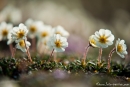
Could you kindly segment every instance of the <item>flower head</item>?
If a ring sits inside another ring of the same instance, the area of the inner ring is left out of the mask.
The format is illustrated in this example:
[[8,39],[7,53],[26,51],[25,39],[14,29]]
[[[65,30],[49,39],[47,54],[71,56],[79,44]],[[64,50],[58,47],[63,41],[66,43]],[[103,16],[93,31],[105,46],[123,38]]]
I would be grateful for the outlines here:
[[111,32],[110,30],[106,29],[100,29],[98,33],[98,31],[95,32],[94,38],[96,42],[96,46],[100,47],[101,48],[106,48],[110,45],[112,45],[114,40],[114,36]]
[[27,39],[26,38],[28,31],[25,25],[21,23],[21,25],[20,23],[18,27],[14,27],[11,32],[11,35],[12,39],[16,41],[17,42],[18,42],[23,39]]
[[118,40],[116,42],[115,47],[116,45],[116,50],[117,54],[123,58],[126,56],[123,56],[127,54],[126,48],[127,50],[127,47],[124,40],[120,40],[118,37]]
[[52,36],[52,27],[48,25],[42,25],[44,26],[40,28],[39,31],[38,35],[39,39],[44,39],[49,37]]
[[13,27],[13,25],[11,24],[7,24],[6,22],[2,22],[0,26],[0,41],[3,40],[7,39],[8,35],[10,31]]
[[9,5],[5,7],[0,13],[0,21],[6,21],[10,22],[14,24],[16,24],[20,23],[20,22],[22,19],[22,14],[20,9],[15,7],[11,5]]
[[31,19],[28,19],[25,23],[29,30],[29,34],[27,35],[31,38],[37,37],[36,36],[37,34],[39,29],[44,25],[42,21],[35,21]]
[[51,38],[50,36],[49,42],[48,40],[48,44],[47,42],[49,48],[54,49],[55,52],[61,52],[65,51],[65,48],[68,47],[68,43],[66,38],[61,36],[62,35],[56,34],[54,34]]
[[7,42],[8,45],[14,42],[14,39],[12,39],[11,34],[11,33],[10,31],[7,37],[8,41]]
[[22,50],[20,51],[26,52],[27,51],[25,45],[26,42],[26,45],[28,49],[30,45],[31,47],[31,43],[25,40],[25,41],[24,43],[24,40],[20,40],[16,45],[16,48]]
[[62,26],[58,26],[53,29],[54,34],[59,34],[64,37],[68,37],[69,35],[69,34]]
[[89,38],[89,42],[92,47],[97,47],[96,44],[96,42],[94,38],[94,35],[91,35]]

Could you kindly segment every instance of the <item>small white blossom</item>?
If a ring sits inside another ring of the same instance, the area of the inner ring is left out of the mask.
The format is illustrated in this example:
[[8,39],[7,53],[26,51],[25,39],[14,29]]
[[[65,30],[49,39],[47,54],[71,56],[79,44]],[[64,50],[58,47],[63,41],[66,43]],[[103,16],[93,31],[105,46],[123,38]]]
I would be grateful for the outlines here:
[[94,38],[94,35],[91,35],[89,38],[89,42],[92,47],[97,47],[96,44],[96,42]]
[[13,27],[13,25],[11,24],[7,24],[6,22],[2,22],[0,26],[0,41],[3,40],[7,39],[8,35],[10,31]]
[[26,38],[28,31],[27,27],[23,24],[21,22],[21,25],[20,23],[18,27],[14,27],[11,32],[11,35],[12,39],[16,41],[17,42],[18,42],[23,39],[27,39]]
[[36,37],[36,35],[37,35],[40,28],[44,25],[42,21],[35,21],[31,19],[28,19],[25,23],[28,29],[29,29],[29,33],[28,34],[29,38],[31,38],[31,39]]
[[50,38],[46,38],[44,39],[39,39],[37,43],[37,50],[40,54],[45,53],[43,54],[48,54],[49,52],[49,48],[47,44],[49,39]]
[[117,39],[115,46],[116,46],[116,51],[119,56],[123,58],[126,57],[124,55],[128,54],[126,50],[127,48],[127,47],[124,40],[120,40],[118,37],[118,41]]
[[21,22],[22,18],[22,14],[21,10],[11,5],[7,6],[0,12],[0,21],[6,21],[10,22],[14,24],[17,24]]
[[62,26],[58,26],[54,28],[53,29],[54,34],[59,34],[64,37],[68,37],[69,35],[69,34]]
[[27,51],[25,45],[26,42],[26,44],[28,50],[29,46],[31,46],[31,43],[25,40],[25,41],[24,43],[24,40],[20,40],[16,45],[16,48],[22,50],[20,51],[26,52]]
[[65,48],[68,47],[68,43],[66,38],[61,36],[62,35],[56,34],[55,34],[51,37],[50,38],[47,44],[50,49],[54,49],[54,52],[61,52],[65,51]]
[[96,42],[96,46],[100,47],[101,48],[106,48],[110,45],[112,45],[114,40],[114,36],[111,32],[110,30],[106,29],[100,29],[98,33],[98,31],[95,32],[94,38]]
[[14,39],[12,39],[11,34],[11,33],[10,31],[7,37],[8,41],[7,40],[7,45],[8,45],[14,42]]
[[43,39],[48,38],[53,35],[52,32],[52,27],[48,25],[42,25],[44,26],[40,28],[39,31],[38,35],[39,39]]

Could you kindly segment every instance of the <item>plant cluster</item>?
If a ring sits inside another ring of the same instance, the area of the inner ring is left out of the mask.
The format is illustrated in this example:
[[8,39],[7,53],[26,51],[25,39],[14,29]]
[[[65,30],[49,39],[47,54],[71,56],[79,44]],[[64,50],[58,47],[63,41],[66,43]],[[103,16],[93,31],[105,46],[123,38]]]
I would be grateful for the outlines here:
[[[69,74],[98,74],[100,75],[102,73],[106,74],[110,76],[112,75],[113,76],[117,76],[130,77],[130,67],[128,66],[124,66],[123,64],[119,64],[115,63],[112,62],[111,67],[111,71],[109,72],[107,68],[107,65],[103,60],[100,64],[100,65],[95,61],[88,60],[84,66],[82,63],[82,61],[77,59],[71,62],[67,63],[67,62],[63,60],[59,62],[51,61],[47,62],[49,61],[42,59],[38,57],[37,58],[33,58],[33,63],[31,63],[26,59],[20,60],[22,59],[8,58],[2,58],[0,61],[0,75],[4,75],[10,77],[14,79],[17,79],[21,76],[19,75],[25,74],[29,74],[36,71],[43,71],[51,73],[56,69],[60,69],[63,70]],[[46,57],[48,57],[47,55]]]
[[[56,52],[64,52],[66,47],[68,47],[68,44],[67,39],[69,35],[69,33],[61,26],[52,27],[49,25],[44,24],[42,21],[35,21],[31,19],[29,19],[24,23],[26,24],[21,23],[17,26],[13,27],[13,25],[5,22],[2,22],[0,26],[0,40],[8,40],[7,43],[9,45],[12,56],[11,58],[1,58],[0,62],[1,70],[1,74],[7,75],[14,78],[19,76],[20,73],[33,71],[40,70],[52,70],[58,68],[60,68],[67,71],[68,72],[74,72],[78,73],[80,72],[89,73],[87,72],[96,73],[106,73],[119,76],[129,76],[130,69],[121,64],[111,63],[111,58],[113,53],[116,52],[119,56],[123,58],[127,55],[127,50],[126,52],[127,47],[124,40],[117,39],[115,46],[110,52],[108,58],[108,63],[101,61],[102,53],[102,49],[107,47],[113,44],[114,38],[115,38],[111,31],[107,29],[99,29],[101,30],[95,32],[95,34],[89,37],[89,43],[87,47],[86,47],[82,57],[81,60],[76,60],[71,62],[67,60],[69,62],[60,61],[62,62],[57,62]],[[51,51],[49,56],[44,55],[43,59],[41,59],[37,57],[36,58],[32,58],[32,57],[29,50],[29,46],[31,46],[31,43],[26,39],[30,38],[33,39],[32,40],[32,47],[35,52],[36,52],[36,40],[34,39],[38,38],[37,46],[44,46],[45,51],[46,50],[53,50]],[[99,54],[98,61],[96,61],[92,62],[92,60],[88,60],[86,61],[88,51],[90,47],[99,48]],[[18,58],[15,57],[16,48],[21,50],[22,52],[26,52],[28,59],[26,60]],[[12,43],[16,43],[15,47],[13,47]],[[44,58],[48,57],[46,61]]]

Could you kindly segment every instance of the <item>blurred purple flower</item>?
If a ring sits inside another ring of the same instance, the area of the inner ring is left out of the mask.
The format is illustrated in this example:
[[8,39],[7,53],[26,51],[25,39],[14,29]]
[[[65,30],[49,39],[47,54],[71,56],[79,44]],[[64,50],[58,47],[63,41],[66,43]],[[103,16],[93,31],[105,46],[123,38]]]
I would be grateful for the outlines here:
[[[84,39],[80,37],[77,35],[73,35],[71,34],[68,39],[68,45],[70,45],[66,48],[66,52],[69,53],[69,52],[82,54],[83,53],[85,48],[87,44],[84,40]],[[86,41],[87,41],[87,40],[86,39]]]

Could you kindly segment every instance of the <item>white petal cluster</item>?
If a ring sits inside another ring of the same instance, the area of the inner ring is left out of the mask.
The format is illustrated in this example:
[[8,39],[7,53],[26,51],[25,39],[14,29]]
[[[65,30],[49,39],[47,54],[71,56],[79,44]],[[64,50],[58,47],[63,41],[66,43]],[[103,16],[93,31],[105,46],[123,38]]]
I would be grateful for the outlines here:
[[66,38],[61,36],[60,34],[55,34],[49,39],[48,44],[47,44],[50,49],[54,49],[54,52],[61,52],[65,51],[65,48],[68,47],[68,43]]
[[110,45],[112,45],[114,40],[114,36],[111,32],[110,30],[106,29],[100,29],[100,30],[95,32],[94,38],[96,42],[96,46],[97,46],[101,48],[106,48]]
[[0,21],[6,21],[10,22],[14,24],[17,24],[21,22],[22,18],[22,14],[21,10],[11,5],[7,6],[1,11],[0,16]]
[[39,31],[38,35],[39,39],[46,39],[53,35],[52,28],[50,25],[43,25],[39,30]]
[[28,36],[30,37],[28,38],[32,38],[31,39],[36,37],[38,33],[39,29],[41,29],[43,26],[44,25],[42,21],[35,21],[31,19],[28,19],[25,23],[29,31]]
[[2,22],[0,25],[0,41],[3,40],[7,39],[8,35],[10,31],[13,27],[13,25],[11,24],[7,24],[6,22]]
[[16,43],[20,41],[21,40],[26,39],[27,33],[28,33],[28,29],[27,28],[24,24],[20,23],[18,27],[14,27],[11,32],[11,36],[13,40],[15,40]]
[[12,39],[11,34],[11,32],[9,32],[7,39],[8,39],[7,44],[8,45],[14,42],[14,39]]
[[[31,43],[26,40],[25,39],[25,43],[24,40],[21,40],[16,44],[16,48],[22,50],[20,51],[26,52],[27,51],[26,48],[27,47],[28,50],[29,46],[31,46]],[[26,42],[26,47],[25,48],[25,44]]]
[[55,34],[59,34],[64,37],[68,37],[69,35],[69,34],[62,26],[58,26],[54,28],[53,29],[53,33]]
[[94,40],[94,35],[91,35],[89,38],[89,44],[93,47],[97,47],[96,42],[95,38]]
[[127,48],[127,47],[124,40],[120,40],[118,37],[118,40],[117,40],[115,45],[117,54],[121,57],[124,58],[126,56],[123,56],[128,54],[126,50]]

